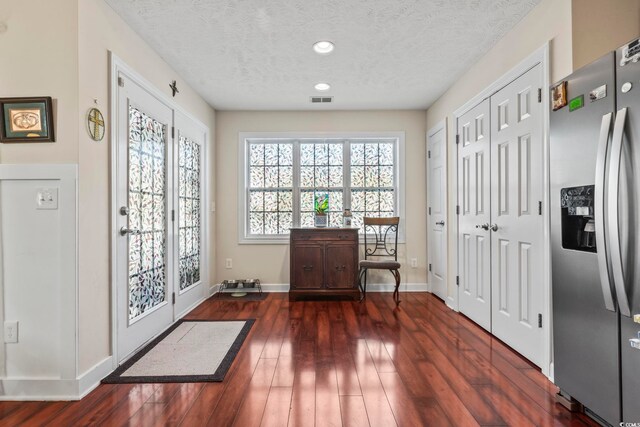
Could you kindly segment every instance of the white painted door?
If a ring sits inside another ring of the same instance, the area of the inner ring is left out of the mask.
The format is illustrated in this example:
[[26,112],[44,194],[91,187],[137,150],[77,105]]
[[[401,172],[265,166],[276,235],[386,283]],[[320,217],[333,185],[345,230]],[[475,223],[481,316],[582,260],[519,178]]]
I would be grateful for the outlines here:
[[458,149],[458,201],[459,206],[458,231],[459,310],[488,331],[491,331],[491,293],[490,234],[489,230],[490,214],[490,139],[489,100],[487,99],[458,118],[457,132],[459,136]]
[[120,83],[117,89],[117,154],[116,177],[117,187],[116,204],[112,207],[117,210],[116,270],[117,354],[118,361],[122,362],[138,348],[172,324],[174,316],[171,297],[173,290],[174,275],[170,255],[173,251],[173,230],[168,225],[169,212],[173,209],[172,190],[173,170],[167,166],[172,164],[172,142],[171,131],[173,110],[126,76],[120,75]]
[[542,86],[542,66],[538,65],[491,97],[491,141],[492,163],[491,184],[492,200],[491,207],[492,229],[491,235],[493,288],[492,297],[492,333],[537,365],[541,365],[543,343],[542,330],[538,325],[538,317],[543,307],[543,252],[543,218],[539,209],[543,193],[543,158],[542,105],[538,100],[538,91]]
[[177,208],[175,225],[177,241],[175,247],[176,271],[177,283],[175,309],[176,318],[180,318],[184,314],[204,297],[206,291],[204,283],[206,273],[203,269],[203,251],[205,239],[203,223],[205,209],[204,202],[204,146],[207,132],[192,120],[180,112],[175,112],[176,148],[175,157],[178,161],[175,165],[175,176],[177,180],[177,191],[173,191]]
[[430,291],[443,300],[447,300],[447,283],[446,276],[447,262],[446,191],[447,176],[446,167],[446,121],[442,125],[435,129],[427,136],[428,204],[428,231],[429,235],[428,242],[428,276]]

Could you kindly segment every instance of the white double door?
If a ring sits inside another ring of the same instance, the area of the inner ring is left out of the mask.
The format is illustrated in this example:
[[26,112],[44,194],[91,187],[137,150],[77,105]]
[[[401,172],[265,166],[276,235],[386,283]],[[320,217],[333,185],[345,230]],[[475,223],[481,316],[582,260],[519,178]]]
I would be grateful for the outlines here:
[[115,280],[116,296],[115,314],[116,322],[116,350],[118,362],[124,361],[143,345],[166,329],[189,308],[204,297],[202,250],[203,244],[203,183],[205,130],[200,126],[147,89],[134,78],[122,73],[118,77],[116,127],[116,187],[115,214],[116,276]]
[[459,310],[491,333],[505,342],[534,363],[540,365],[542,361],[542,330],[539,325],[543,304],[542,274],[543,260],[543,219],[541,212],[543,189],[543,164],[542,105],[539,101],[538,91],[542,86],[542,66],[538,65],[458,118],[458,166],[459,232],[458,236]]

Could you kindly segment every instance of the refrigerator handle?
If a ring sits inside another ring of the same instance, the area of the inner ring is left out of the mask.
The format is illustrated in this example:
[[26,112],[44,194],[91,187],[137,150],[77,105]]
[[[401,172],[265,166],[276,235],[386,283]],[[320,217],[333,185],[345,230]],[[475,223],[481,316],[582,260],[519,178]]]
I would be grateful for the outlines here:
[[610,132],[613,113],[603,115],[601,124],[596,163],[595,176],[595,204],[594,208],[596,245],[601,285],[606,309],[615,312],[615,306],[610,276],[607,252],[607,244],[605,236],[605,194],[604,192],[606,179],[605,172],[605,165],[607,154],[609,148]]
[[609,246],[613,276],[617,299],[621,314],[630,317],[630,308],[625,286],[619,230],[619,195],[620,173],[622,157],[622,145],[627,112],[627,108],[622,108],[617,113],[613,133],[607,193],[608,205],[607,230],[610,242]]

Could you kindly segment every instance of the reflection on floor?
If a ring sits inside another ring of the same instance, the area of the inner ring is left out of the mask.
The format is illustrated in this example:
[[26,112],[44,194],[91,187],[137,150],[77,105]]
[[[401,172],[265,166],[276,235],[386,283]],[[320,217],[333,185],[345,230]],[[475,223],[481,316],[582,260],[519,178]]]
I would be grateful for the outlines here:
[[554,403],[555,387],[533,366],[464,317],[449,310],[440,300],[427,293],[402,293],[400,306],[395,306],[391,294],[369,293],[366,302],[336,301],[288,302],[288,294],[271,294],[263,301],[232,301],[209,299],[186,317],[192,319],[258,319],[223,383],[101,385],[80,402],[0,402],[0,425],[95,425],[274,426],[387,426],[558,425],[596,425],[584,416],[573,414]]

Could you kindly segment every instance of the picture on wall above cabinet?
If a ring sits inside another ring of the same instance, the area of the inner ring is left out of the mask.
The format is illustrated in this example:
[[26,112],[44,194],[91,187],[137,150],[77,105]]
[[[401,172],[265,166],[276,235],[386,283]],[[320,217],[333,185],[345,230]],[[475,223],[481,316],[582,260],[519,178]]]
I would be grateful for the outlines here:
[[52,97],[31,97],[29,98],[0,98],[0,108],[1,112],[0,123],[0,142],[5,143],[40,142],[55,142],[52,102]]

